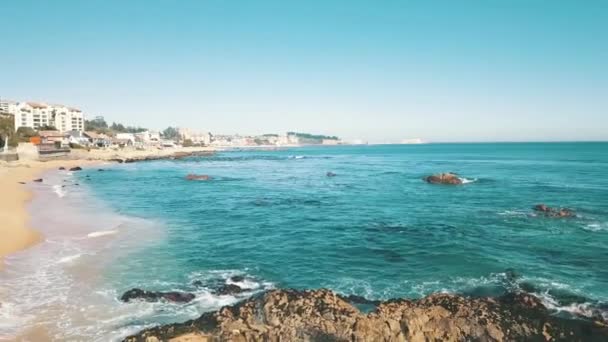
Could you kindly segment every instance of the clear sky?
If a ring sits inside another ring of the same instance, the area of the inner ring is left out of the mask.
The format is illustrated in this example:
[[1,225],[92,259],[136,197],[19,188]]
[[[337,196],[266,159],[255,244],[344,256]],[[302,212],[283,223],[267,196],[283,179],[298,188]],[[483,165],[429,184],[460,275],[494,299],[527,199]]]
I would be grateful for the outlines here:
[[608,140],[608,1],[511,0],[447,1],[328,1],[232,1],[226,0],[168,1],[0,0],[0,98],[54,102],[80,107],[91,116],[102,115],[108,120],[159,129],[171,125],[222,133],[258,134],[272,132],[299,131],[329,134],[378,142],[417,137],[433,141]]

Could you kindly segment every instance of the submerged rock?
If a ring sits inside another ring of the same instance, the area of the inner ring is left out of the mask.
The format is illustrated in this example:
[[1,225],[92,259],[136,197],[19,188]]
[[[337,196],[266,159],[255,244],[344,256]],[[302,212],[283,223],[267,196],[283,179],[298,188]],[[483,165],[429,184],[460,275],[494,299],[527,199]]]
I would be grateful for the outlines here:
[[533,207],[533,210],[537,212],[541,213],[548,217],[564,218],[567,217],[575,217],[576,215],[574,211],[568,208],[553,208],[549,207],[544,204],[538,204]]
[[331,172],[327,172],[326,175],[328,177],[335,177],[336,175],[336,174],[330,171]]
[[458,185],[463,184],[463,183],[462,179],[457,176],[456,174],[450,173],[440,173],[442,174],[437,174],[426,177],[424,179],[427,183],[436,184]]
[[[273,290],[232,306],[223,307],[219,311],[206,313],[195,320],[148,329],[129,337],[124,341],[164,341],[179,337],[192,337],[191,341],[411,341],[548,341],[552,340],[585,341],[608,341],[608,327],[585,320],[573,320],[552,316],[537,297],[520,293],[513,293],[497,298],[473,298],[448,294],[436,294],[417,300],[396,299],[379,303],[374,311],[364,314],[344,299],[329,290],[322,289],[313,291]],[[361,300],[356,295],[353,300]]]
[[68,170],[70,171],[81,171],[82,169],[81,167],[77,166],[75,167],[73,167]]
[[174,291],[170,292],[164,292],[148,291],[137,288],[135,288],[126,292],[121,296],[120,300],[124,302],[129,302],[133,300],[144,300],[150,302],[154,302],[164,300],[171,302],[182,303],[186,303],[191,301],[195,298],[195,294],[184,292],[178,292]]
[[206,175],[188,174],[185,178],[188,180],[199,180],[206,181],[211,180],[211,177],[207,175]]
[[220,286],[215,292],[216,294],[221,295],[227,295],[238,294],[244,291],[244,289],[237,285],[231,284],[227,284]]

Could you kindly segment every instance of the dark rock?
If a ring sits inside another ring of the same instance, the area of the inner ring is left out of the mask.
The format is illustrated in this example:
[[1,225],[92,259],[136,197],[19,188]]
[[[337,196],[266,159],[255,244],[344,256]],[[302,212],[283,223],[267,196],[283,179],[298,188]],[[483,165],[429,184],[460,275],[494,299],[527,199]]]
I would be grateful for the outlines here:
[[228,279],[230,279],[230,281],[235,282],[241,282],[245,280],[245,277],[240,275],[234,275],[236,276],[232,276]]
[[41,178],[37,179],[34,179],[33,182],[43,182],[43,179]]
[[186,303],[191,301],[195,298],[195,294],[184,292],[162,292],[148,291],[136,288],[134,288],[126,292],[121,296],[120,300],[124,302],[129,302],[133,300],[144,300],[150,302],[154,302],[162,300],[178,303]]
[[549,217],[556,218],[560,218],[577,217],[574,211],[568,208],[553,208],[549,207],[544,204],[538,204],[533,207],[534,211],[544,214],[544,216]]
[[98,172],[102,172],[106,170],[103,169],[98,169]]
[[109,159],[109,161],[115,161],[113,162],[123,163],[124,161],[123,159],[115,158],[113,159]]
[[196,180],[207,181],[212,179],[210,176],[206,175],[188,174],[185,178],[188,180]]
[[26,182],[20,182],[22,181],[18,182],[20,184],[26,184]]
[[[232,306],[224,307],[217,311],[206,313],[194,320],[152,328],[126,338],[125,341],[167,341],[180,336],[196,336],[202,341],[403,341],[608,341],[608,327],[600,323],[581,319],[574,320],[555,316],[535,297],[524,293],[512,293],[496,298],[474,298],[449,294],[435,294],[416,300],[398,299],[380,302],[374,311],[366,314],[360,311],[343,298],[328,290],[322,289],[313,291],[273,290]],[[356,296],[350,300],[364,301]]]
[[458,185],[463,184],[463,183],[462,179],[457,176],[456,174],[450,173],[442,173],[440,174],[432,175],[424,178],[424,179],[427,183],[436,184]]
[[81,171],[82,169],[81,167],[77,166],[75,167],[73,167],[68,170],[70,171]]
[[326,175],[328,177],[335,177],[336,175],[336,174],[330,171],[331,172],[327,172]]
[[240,287],[236,285],[232,284],[225,284],[227,285],[223,285],[216,290],[215,293],[219,295],[228,295],[237,294],[243,292],[244,290]]
[[59,167],[58,170],[65,170],[65,167]]
[[374,306],[380,305],[381,301],[377,300],[370,300],[362,296],[354,295],[350,294],[352,295],[344,296],[340,296],[342,299],[353,304],[363,304],[376,305]]
[[192,285],[196,287],[201,287],[203,286],[203,282],[199,280],[195,280],[197,281],[192,282]]

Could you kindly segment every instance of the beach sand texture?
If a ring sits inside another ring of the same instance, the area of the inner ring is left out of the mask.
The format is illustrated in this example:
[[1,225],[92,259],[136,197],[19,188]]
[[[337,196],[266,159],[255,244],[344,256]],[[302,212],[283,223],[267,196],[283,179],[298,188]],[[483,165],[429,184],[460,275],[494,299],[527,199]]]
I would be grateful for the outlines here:
[[36,230],[28,225],[28,216],[25,206],[31,196],[26,184],[37,178],[41,178],[43,173],[47,170],[56,169],[62,166],[67,168],[75,166],[87,166],[114,159],[125,159],[155,157],[168,157],[176,153],[191,153],[205,151],[213,151],[212,148],[199,148],[190,148],[154,149],[142,150],[129,149],[115,150],[111,149],[103,150],[73,150],[68,159],[44,161],[33,161],[23,160],[15,162],[0,162],[0,269],[3,269],[4,257],[10,254],[26,248],[40,241],[42,237]]

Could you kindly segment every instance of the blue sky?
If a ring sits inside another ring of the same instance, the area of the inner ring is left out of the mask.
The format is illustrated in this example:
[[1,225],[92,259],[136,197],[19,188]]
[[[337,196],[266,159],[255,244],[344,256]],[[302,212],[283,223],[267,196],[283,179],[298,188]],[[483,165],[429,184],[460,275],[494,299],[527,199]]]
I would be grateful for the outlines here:
[[533,0],[437,1],[233,1],[224,0],[178,1],[30,1],[4,0],[0,2],[0,98],[57,102],[81,107],[91,115],[103,115],[108,120],[160,129],[173,124],[220,133],[256,133],[298,131],[330,134],[378,142],[417,137],[432,141],[608,140],[608,1],[537,1]]

